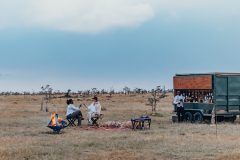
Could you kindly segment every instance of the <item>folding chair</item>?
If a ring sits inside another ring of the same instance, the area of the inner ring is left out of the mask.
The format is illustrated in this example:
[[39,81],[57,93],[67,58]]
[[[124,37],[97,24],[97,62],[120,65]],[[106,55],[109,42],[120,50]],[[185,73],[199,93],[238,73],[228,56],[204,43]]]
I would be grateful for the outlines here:
[[103,114],[98,115],[100,114],[95,114],[94,117],[91,118],[92,122],[92,125],[97,125],[95,126],[99,127],[98,121],[99,119],[103,119],[104,114],[103,116]]
[[68,122],[68,125],[66,126],[71,127],[72,125],[72,127],[76,126],[75,122],[77,119],[76,118],[72,118],[67,116],[66,118]]

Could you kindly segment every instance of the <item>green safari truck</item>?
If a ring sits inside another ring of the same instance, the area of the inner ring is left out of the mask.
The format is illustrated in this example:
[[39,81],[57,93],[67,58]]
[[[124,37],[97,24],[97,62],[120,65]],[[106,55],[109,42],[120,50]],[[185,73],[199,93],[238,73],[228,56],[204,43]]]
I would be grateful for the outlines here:
[[[240,73],[224,73],[216,72],[214,73],[187,74],[176,74],[173,78],[174,97],[179,90],[183,97],[184,95],[184,114],[182,118],[187,122],[200,123],[204,121],[208,121],[212,119],[212,114],[214,114],[217,121],[229,121],[234,122],[240,113]],[[177,121],[176,114],[172,118],[173,122]],[[176,113],[176,106],[174,106],[174,110]]]

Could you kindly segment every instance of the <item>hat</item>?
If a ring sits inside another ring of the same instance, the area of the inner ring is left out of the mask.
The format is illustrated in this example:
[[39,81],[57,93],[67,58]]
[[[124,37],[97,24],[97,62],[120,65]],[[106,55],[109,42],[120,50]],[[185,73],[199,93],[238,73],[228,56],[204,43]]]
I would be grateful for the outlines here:
[[97,96],[95,96],[91,99],[98,101],[98,100]]

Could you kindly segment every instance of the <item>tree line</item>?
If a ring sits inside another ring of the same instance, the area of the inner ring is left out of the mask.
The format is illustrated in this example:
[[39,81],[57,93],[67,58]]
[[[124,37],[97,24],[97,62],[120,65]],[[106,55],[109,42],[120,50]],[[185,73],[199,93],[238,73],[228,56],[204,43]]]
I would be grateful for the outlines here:
[[[94,88],[89,89],[85,90],[80,90],[76,92],[75,92],[70,89],[66,90],[68,91],[53,90],[53,88],[49,85],[44,85],[46,86],[42,86],[40,91],[36,92],[35,91],[29,92],[30,91],[20,92],[14,92],[10,91],[4,92],[0,92],[1,97],[2,96],[19,95],[26,95],[30,96],[39,95],[46,95],[49,97],[55,96],[59,95],[60,96],[69,97],[73,96],[73,97],[78,95],[83,96],[102,95],[108,95],[110,96],[116,94],[128,95],[137,94],[147,94],[152,93],[152,92],[157,89],[146,90],[148,89],[136,88],[132,89],[128,87],[125,87],[121,90],[114,90],[112,87],[110,90]],[[167,90],[163,89],[165,88],[161,88],[157,90],[161,93],[164,92],[171,92],[173,91],[169,89]]]

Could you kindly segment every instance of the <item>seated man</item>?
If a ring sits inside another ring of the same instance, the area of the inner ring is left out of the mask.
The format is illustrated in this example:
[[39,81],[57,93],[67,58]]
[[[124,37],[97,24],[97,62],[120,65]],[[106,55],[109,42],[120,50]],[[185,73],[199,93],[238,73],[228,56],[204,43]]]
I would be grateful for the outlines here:
[[90,105],[87,107],[88,111],[88,124],[91,125],[92,125],[92,118],[96,116],[97,115],[95,114],[100,115],[101,111],[101,106],[99,102],[97,97],[95,95],[93,99],[95,101]]
[[82,114],[79,108],[75,107],[73,103],[73,101],[74,100],[70,99],[68,100],[67,101],[67,106],[68,104],[67,109],[67,114],[66,112],[67,119],[71,119],[75,118],[78,119],[78,126],[81,126],[81,121],[83,118]]

